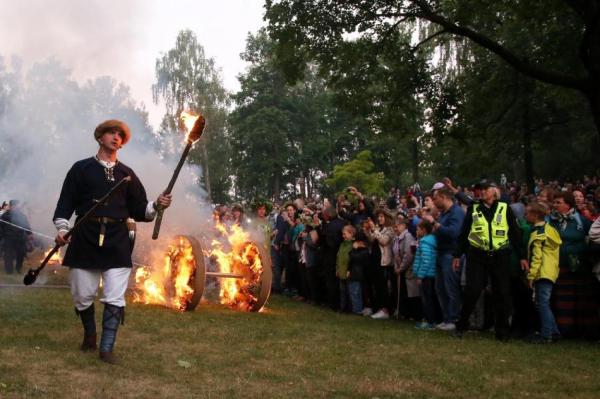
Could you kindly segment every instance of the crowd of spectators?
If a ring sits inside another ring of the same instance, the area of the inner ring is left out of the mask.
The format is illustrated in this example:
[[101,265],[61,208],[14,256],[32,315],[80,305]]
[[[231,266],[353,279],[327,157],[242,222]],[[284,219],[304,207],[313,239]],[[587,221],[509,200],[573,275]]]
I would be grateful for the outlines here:
[[[392,318],[414,320],[416,329],[456,331],[466,296],[468,301],[468,330],[496,330],[496,338],[526,338],[538,342],[553,342],[561,338],[580,337],[598,339],[600,334],[600,259],[598,255],[600,244],[600,188],[597,177],[587,177],[577,182],[537,181],[532,193],[526,185],[507,182],[503,175],[498,185],[488,180],[468,187],[458,187],[448,177],[437,183],[428,191],[422,191],[417,184],[405,190],[392,189],[388,198],[367,198],[356,187],[349,187],[333,202],[298,199],[278,207],[265,201],[254,205],[254,211],[262,215],[258,224],[268,241],[274,275],[272,291],[312,304],[329,307],[333,310],[378,319]],[[464,221],[472,218],[466,212],[470,205],[481,203],[491,191],[491,202],[508,203],[512,238],[510,267],[500,273],[508,275],[509,286],[498,285],[498,269],[481,274],[460,248],[469,233]],[[220,208],[220,218],[243,223],[243,209],[238,205],[231,210]],[[482,289],[473,291],[468,276],[476,274]],[[508,329],[506,334],[498,335],[498,329]],[[502,289],[507,295],[494,295]]]

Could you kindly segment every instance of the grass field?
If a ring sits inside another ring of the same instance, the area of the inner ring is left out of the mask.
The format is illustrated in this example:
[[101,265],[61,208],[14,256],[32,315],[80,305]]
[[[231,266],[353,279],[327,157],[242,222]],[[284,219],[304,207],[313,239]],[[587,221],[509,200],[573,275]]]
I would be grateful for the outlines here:
[[[421,398],[501,398],[508,397],[547,398],[551,397],[596,398],[600,397],[600,344],[584,342],[566,342],[549,346],[537,346],[519,342],[499,343],[486,334],[469,334],[461,340],[455,340],[440,332],[417,332],[409,322],[377,321],[355,316],[342,315],[280,297],[272,297],[264,313],[239,313],[217,305],[202,304],[194,312],[180,313],[165,308],[132,304],[128,306],[126,323],[119,332],[116,350],[123,362],[113,367],[99,361],[96,354],[80,352],[81,326],[73,312],[68,289],[0,288],[0,398],[233,398],[237,397],[358,398],[416,397]],[[0,274],[0,282],[18,282],[21,278]]]

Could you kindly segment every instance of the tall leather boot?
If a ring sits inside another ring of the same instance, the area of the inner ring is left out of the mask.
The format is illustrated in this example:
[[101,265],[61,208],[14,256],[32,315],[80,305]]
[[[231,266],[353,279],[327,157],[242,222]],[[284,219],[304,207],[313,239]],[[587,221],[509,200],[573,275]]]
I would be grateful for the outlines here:
[[105,304],[103,314],[103,328],[100,343],[99,356],[101,360],[111,364],[116,364],[117,360],[113,353],[113,349],[119,325],[124,322],[124,307],[120,307],[108,304]]
[[92,303],[89,307],[81,311],[75,308],[76,315],[77,313],[81,319],[83,325],[84,331],[83,341],[80,347],[81,351],[95,351],[97,348],[96,340],[97,341],[94,304]]

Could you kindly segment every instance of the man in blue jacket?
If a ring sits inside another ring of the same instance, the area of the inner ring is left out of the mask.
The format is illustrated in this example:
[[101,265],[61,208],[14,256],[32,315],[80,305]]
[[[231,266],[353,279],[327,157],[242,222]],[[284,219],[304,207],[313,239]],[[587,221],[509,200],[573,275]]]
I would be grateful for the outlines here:
[[464,219],[464,211],[454,201],[454,196],[451,190],[447,188],[442,188],[434,191],[433,198],[434,204],[441,212],[438,222],[434,221],[431,215],[424,217],[434,224],[434,231],[437,241],[437,264],[436,291],[443,315],[443,322],[436,327],[439,329],[448,331],[455,329],[455,324],[460,316],[461,304],[460,269],[455,271],[452,264],[453,256]]

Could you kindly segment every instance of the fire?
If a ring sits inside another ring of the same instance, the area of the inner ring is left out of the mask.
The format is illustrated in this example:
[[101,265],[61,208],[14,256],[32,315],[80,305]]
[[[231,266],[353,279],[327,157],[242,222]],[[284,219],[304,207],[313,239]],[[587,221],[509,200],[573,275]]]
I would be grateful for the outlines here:
[[[49,260],[47,264],[52,265],[50,264],[59,265],[62,263],[61,253],[60,255],[60,250],[57,250],[52,256]],[[43,260],[51,252],[53,248],[49,248],[44,254],[42,258]]]
[[191,243],[183,237],[179,237],[174,243],[170,244],[163,259],[163,266],[159,268],[152,268],[148,266],[139,267],[136,272],[135,278],[137,290],[134,294],[134,302],[141,302],[147,304],[157,304],[166,306],[185,311],[194,291],[190,284],[193,279],[196,266]]
[[261,261],[259,251],[255,244],[250,241],[249,234],[238,225],[234,225],[229,228],[222,224],[217,224],[217,229],[227,242],[223,243],[213,239],[212,248],[207,254],[210,258],[216,261],[220,273],[237,275],[241,278],[226,278],[220,279],[220,303],[243,310],[250,310],[257,299],[255,289],[259,283],[263,267]]
[[[180,310],[191,310],[198,302],[202,292],[195,293],[195,283],[201,283],[204,288],[203,271],[196,276],[197,267],[204,271],[204,260],[207,259],[218,268],[218,272],[207,272],[208,276],[215,274],[219,275],[219,302],[240,310],[251,311],[258,301],[263,267],[258,247],[249,238],[249,234],[238,226],[227,227],[219,223],[216,228],[221,236],[211,242],[211,249],[203,251],[199,249],[199,243],[191,237],[179,236],[170,244],[162,259],[154,267],[144,266],[138,268],[135,275],[136,288],[134,292],[134,302],[163,305]],[[263,302],[258,305],[262,309]]]
[[180,118],[184,125],[186,129],[186,134],[185,139],[187,142],[189,134],[199,116],[192,113],[189,113],[184,111],[180,114]]

